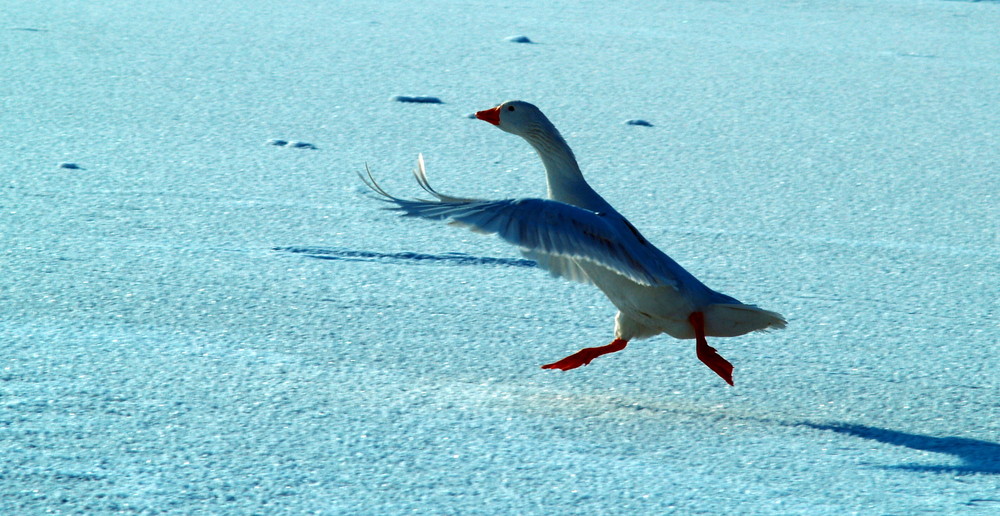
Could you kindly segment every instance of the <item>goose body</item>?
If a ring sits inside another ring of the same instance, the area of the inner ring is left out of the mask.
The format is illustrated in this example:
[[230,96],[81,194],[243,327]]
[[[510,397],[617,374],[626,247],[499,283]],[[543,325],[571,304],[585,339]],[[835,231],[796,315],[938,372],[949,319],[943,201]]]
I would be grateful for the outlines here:
[[732,365],[707,344],[706,336],[731,337],[755,331],[784,328],[786,322],[780,314],[746,304],[709,288],[643,237],[637,229],[586,183],[571,149],[548,118],[534,105],[521,101],[509,101],[475,114],[478,118],[525,139],[541,157],[547,177],[548,199],[524,199],[493,201],[454,197],[439,193],[429,185],[421,156],[415,173],[419,184],[436,199],[429,201],[400,199],[385,192],[369,174],[366,184],[408,216],[448,221],[480,232],[497,234],[505,240],[519,246],[523,254],[556,276],[596,285],[619,310],[615,320],[615,339],[611,344],[585,349],[542,368],[568,370],[587,364],[598,356],[624,349],[628,341],[665,333],[679,339],[696,339],[698,358],[732,386]]

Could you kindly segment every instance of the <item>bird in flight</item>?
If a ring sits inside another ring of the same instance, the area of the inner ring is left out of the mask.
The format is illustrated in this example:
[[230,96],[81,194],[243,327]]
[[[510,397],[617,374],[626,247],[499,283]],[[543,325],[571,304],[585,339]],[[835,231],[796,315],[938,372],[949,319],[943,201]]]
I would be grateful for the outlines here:
[[629,341],[665,333],[677,339],[695,339],[697,357],[731,386],[733,366],[708,344],[706,337],[733,337],[756,331],[785,328],[786,321],[780,314],[741,302],[709,288],[642,236],[640,232],[585,181],[571,148],[546,116],[535,105],[515,99],[476,113],[476,117],[527,141],[541,157],[547,177],[548,198],[485,200],[450,196],[437,192],[428,182],[422,156],[418,157],[417,182],[434,200],[411,200],[392,196],[377,183],[370,172],[361,180],[404,215],[449,222],[482,233],[497,234],[554,276],[594,285],[602,291],[617,308],[613,341],[608,345],[586,348],[542,368],[569,370],[588,364],[599,356],[624,349]]

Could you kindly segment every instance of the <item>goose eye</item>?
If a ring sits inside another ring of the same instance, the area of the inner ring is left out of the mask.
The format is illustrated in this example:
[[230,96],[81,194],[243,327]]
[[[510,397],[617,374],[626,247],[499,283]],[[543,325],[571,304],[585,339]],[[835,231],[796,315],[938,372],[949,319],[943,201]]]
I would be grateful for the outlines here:
[[508,111],[515,111],[515,107],[513,106],[508,106]]

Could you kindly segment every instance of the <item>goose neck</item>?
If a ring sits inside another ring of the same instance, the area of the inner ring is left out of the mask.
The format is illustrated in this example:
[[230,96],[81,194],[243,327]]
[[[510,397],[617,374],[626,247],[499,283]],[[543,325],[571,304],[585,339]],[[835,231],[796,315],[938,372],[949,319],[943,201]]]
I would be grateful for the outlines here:
[[554,127],[531,131],[524,137],[537,152],[543,163],[546,172],[549,198],[595,211],[607,211],[613,208],[591,188],[584,178],[572,150]]

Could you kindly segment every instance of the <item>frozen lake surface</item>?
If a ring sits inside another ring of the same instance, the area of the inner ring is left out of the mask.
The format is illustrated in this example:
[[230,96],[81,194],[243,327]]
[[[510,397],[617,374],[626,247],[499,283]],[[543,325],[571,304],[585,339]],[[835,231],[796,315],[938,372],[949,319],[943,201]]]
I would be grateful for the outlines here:
[[[997,311],[1000,294],[1000,87],[1000,3],[926,0],[733,2],[684,0],[650,8],[575,1],[539,7],[536,2],[321,2],[56,2],[5,2],[0,25],[0,158],[0,335],[5,349],[0,380],[0,513],[469,514],[997,514],[1000,510],[1000,396]],[[542,107],[573,147],[588,180],[653,242],[711,287],[787,316],[787,330],[711,341],[736,368],[733,388],[696,360],[693,342],[656,337],[567,373],[538,366],[612,339],[614,309],[597,289],[551,278],[498,239],[382,211],[357,178],[367,163],[385,187],[400,196],[419,192],[409,172],[423,152],[432,183],[445,193],[486,198],[542,196],[546,190],[540,162],[525,142],[466,115],[516,97]],[[413,96],[437,98],[441,103],[392,101]],[[507,41],[515,33],[533,44]]]

